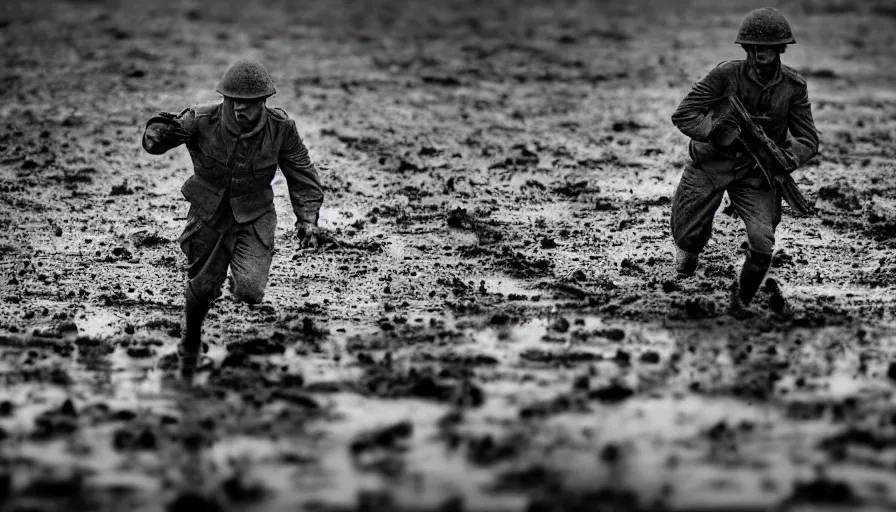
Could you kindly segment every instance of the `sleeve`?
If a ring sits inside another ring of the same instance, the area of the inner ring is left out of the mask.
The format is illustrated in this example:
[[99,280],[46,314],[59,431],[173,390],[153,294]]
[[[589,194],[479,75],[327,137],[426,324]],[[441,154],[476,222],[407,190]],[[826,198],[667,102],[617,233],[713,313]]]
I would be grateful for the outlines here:
[[722,116],[718,113],[713,112],[713,108],[725,95],[727,88],[727,68],[724,63],[711,70],[709,74],[694,84],[691,90],[682,101],[672,116],[672,123],[683,133],[693,140],[700,142],[708,142],[709,137],[715,125]]
[[290,198],[297,221],[297,225],[300,223],[317,224],[320,208],[322,204],[324,195],[319,179],[317,169],[311,161],[306,147],[297,132],[294,121],[290,120],[288,124],[288,131],[279,155],[278,164],[286,179]]
[[194,109],[188,108],[177,114],[166,112],[159,112],[152,116],[147,123],[142,140],[143,147],[148,153],[156,155],[162,154],[171,149],[187,142],[195,136],[196,130],[196,118]]
[[789,134],[784,149],[793,154],[799,166],[804,164],[818,153],[819,135],[813,119],[807,89],[804,84],[792,100],[788,123]]

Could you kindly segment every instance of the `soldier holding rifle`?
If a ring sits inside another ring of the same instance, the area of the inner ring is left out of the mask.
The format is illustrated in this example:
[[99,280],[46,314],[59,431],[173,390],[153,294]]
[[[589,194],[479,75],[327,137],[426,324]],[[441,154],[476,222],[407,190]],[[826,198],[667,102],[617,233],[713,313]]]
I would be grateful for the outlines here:
[[685,276],[693,275],[698,266],[699,255],[711,236],[713,218],[726,190],[734,210],[743,221],[747,232],[749,251],[738,278],[732,286],[731,313],[743,313],[755,295],[771,264],[775,230],[781,218],[781,198],[786,199],[797,215],[812,214],[789,174],[816,154],[819,141],[808,97],[806,81],[793,69],[783,65],[780,57],[788,45],[796,42],[786,19],[777,10],[767,7],[751,11],[742,22],[736,41],[746,52],[746,59],[721,63],[695,84],[672,116],[673,124],[691,139],[688,151],[693,162],[686,167],[673,198],[671,222],[676,251],[676,271]]

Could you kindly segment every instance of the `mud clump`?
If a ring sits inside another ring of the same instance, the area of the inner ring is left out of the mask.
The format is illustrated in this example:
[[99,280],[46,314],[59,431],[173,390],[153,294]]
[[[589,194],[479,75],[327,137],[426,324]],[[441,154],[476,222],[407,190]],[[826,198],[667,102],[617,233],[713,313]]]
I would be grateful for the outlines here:
[[206,497],[192,493],[183,493],[167,505],[166,512],[223,512],[224,510],[218,502]]
[[242,504],[246,504],[258,502],[264,499],[268,494],[267,488],[260,482],[254,481],[250,481],[242,474],[238,472],[222,482],[221,487],[224,494],[231,503]]
[[124,427],[115,431],[113,438],[113,447],[118,451],[142,450],[147,451],[151,451],[156,449],[158,443],[156,434],[150,428],[145,428],[135,433],[134,428],[128,427]]
[[411,368],[407,371],[395,371],[385,366],[371,366],[359,382],[360,392],[384,398],[396,398],[413,397],[467,407],[479,407],[485,402],[485,395],[482,388],[470,381],[468,377],[445,369],[438,373],[428,368],[421,369]]
[[52,409],[45,411],[36,417],[33,429],[30,436],[34,439],[43,440],[71,434],[77,431],[79,427],[78,417],[79,413],[71,399],[66,399],[58,409]]
[[597,353],[582,351],[567,350],[561,351],[549,351],[541,349],[532,348],[521,352],[519,356],[521,360],[543,363],[547,363],[552,365],[567,366],[603,360],[603,356]]
[[819,188],[817,194],[818,199],[829,203],[837,209],[849,212],[857,212],[861,210],[862,203],[860,197],[860,193],[850,183],[845,180],[838,180],[829,185],[825,185]]
[[466,447],[466,458],[470,463],[480,466],[490,466],[513,458],[524,451],[530,443],[530,439],[524,434],[514,432],[496,439],[492,434],[486,434],[479,436],[470,436],[463,440]]
[[681,316],[682,312],[684,317],[696,319],[707,318],[711,318],[718,315],[716,303],[710,298],[697,296],[699,297],[689,297],[683,300],[676,300],[671,303],[672,307],[682,311],[673,316]]
[[660,362],[660,355],[655,351],[647,351],[642,354],[640,358],[641,362],[649,364],[656,364]]
[[374,449],[392,449],[397,448],[400,442],[409,439],[413,434],[413,425],[408,421],[404,421],[388,426],[361,433],[351,442],[349,449],[353,456],[357,456],[363,452]]
[[553,188],[552,191],[560,195],[570,198],[577,198],[583,194],[597,194],[601,192],[600,186],[590,186],[589,181],[578,181],[576,182],[568,182]]
[[446,221],[448,226],[457,229],[472,231],[477,237],[479,244],[484,245],[493,244],[499,242],[504,238],[503,234],[498,228],[472,216],[464,208],[455,208],[448,212]]
[[829,479],[823,476],[820,476],[814,480],[806,482],[799,482],[795,483],[791,496],[787,499],[788,502],[798,504],[820,504],[843,505],[860,505],[862,502],[848,483]]
[[519,417],[523,419],[542,418],[557,414],[570,412],[585,413],[590,411],[587,398],[581,393],[574,393],[570,394],[562,394],[552,399],[538,402],[531,404],[520,409],[519,413]]
[[132,239],[135,246],[138,247],[147,247],[149,248],[162,246],[167,244],[171,241],[154,232],[148,233],[142,232],[134,235]]
[[230,354],[236,355],[257,356],[280,354],[284,353],[286,349],[285,342],[285,335],[279,332],[274,334],[271,338],[256,338],[249,340],[236,342],[228,344],[227,348]]
[[135,191],[130,187],[129,187],[126,181],[122,183],[113,186],[109,194],[110,196],[114,196],[133,195]]
[[606,386],[593,390],[589,393],[589,397],[604,403],[613,404],[617,404],[627,400],[635,395],[635,391],[627,386],[617,382],[614,382]]

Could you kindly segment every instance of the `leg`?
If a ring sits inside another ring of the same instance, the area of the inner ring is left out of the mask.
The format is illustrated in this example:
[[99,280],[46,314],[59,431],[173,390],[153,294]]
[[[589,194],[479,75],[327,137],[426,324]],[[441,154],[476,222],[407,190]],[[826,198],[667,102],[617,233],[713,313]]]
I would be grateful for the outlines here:
[[711,235],[713,219],[723,197],[724,189],[717,189],[709,176],[701,169],[688,165],[684,170],[682,177],[674,194],[672,204],[671,225],[677,253],[676,262],[678,272],[687,275],[692,275],[696,270],[699,253],[703,250]]
[[240,226],[236,233],[231,268],[233,279],[233,294],[240,301],[252,304],[260,303],[263,299],[273,255],[274,237],[274,232],[276,225],[276,213],[272,210],[252,223]]
[[775,240],[774,233],[781,216],[781,200],[777,190],[767,185],[762,177],[753,176],[733,184],[729,189],[729,196],[736,211],[743,220],[747,233],[750,252],[745,261],[739,279],[739,297],[744,304],[749,304],[760,286],[770,266]]
[[201,328],[209,309],[211,300],[220,294],[220,288],[224,281],[232,250],[233,236],[227,231],[220,233],[207,225],[200,219],[191,215],[187,226],[180,240],[182,249],[187,257],[189,265],[185,290],[185,323],[181,349],[182,363],[182,373],[188,377],[195,368],[201,346]]

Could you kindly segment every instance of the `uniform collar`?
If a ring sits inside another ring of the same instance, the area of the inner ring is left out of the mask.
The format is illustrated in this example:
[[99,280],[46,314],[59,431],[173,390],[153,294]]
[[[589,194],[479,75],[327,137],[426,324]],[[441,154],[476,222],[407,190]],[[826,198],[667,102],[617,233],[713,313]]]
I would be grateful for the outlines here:
[[227,131],[231,136],[240,140],[247,139],[259,133],[265,125],[267,118],[267,108],[263,108],[257,124],[253,129],[247,132],[242,132],[241,128],[235,119],[226,102],[222,102],[222,113],[223,123]]
[[770,80],[763,80],[748,58],[745,62],[745,73],[747,77],[762,88],[763,90],[774,86],[781,82],[783,78],[780,61],[775,73]]

